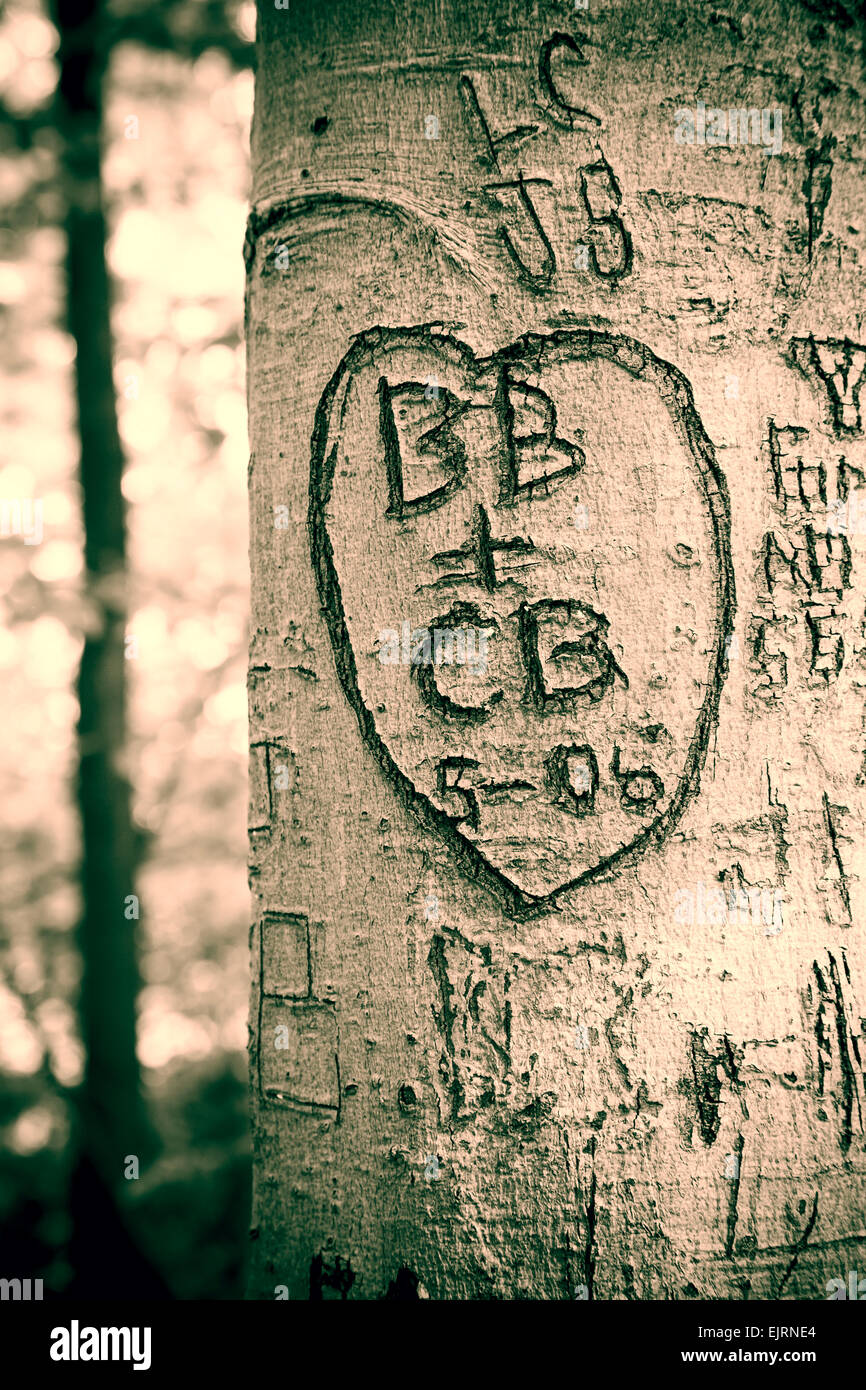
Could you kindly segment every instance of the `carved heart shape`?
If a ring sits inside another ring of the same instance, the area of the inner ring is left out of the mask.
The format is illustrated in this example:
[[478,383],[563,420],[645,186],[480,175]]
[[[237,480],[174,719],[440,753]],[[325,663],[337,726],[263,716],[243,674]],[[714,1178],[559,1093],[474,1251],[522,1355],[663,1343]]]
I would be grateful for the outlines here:
[[309,524],[313,562],[340,679],[368,746],[400,797],[450,844],[469,873],[496,888],[516,915],[551,906],[555,897],[666,837],[696,793],[724,679],[734,604],[727,489],[683,375],[635,340],[589,330],[526,336],[486,359],[446,332],[426,327],[368,331],[356,339],[322,395],[313,432]]

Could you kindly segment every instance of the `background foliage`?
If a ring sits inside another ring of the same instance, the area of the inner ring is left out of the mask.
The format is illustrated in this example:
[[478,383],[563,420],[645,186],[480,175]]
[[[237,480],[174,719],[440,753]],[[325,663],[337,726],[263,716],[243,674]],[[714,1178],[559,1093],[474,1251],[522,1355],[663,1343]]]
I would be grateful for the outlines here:
[[[119,1179],[119,1202],[132,1238],[176,1298],[239,1296],[248,1212],[248,1141],[246,1111],[247,897],[245,888],[247,528],[241,245],[246,210],[254,5],[183,3],[118,4],[108,11],[110,48],[105,97],[103,174],[108,203],[116,394],[126,465],[123,486],[128,510],[131,658],[126,664],[130,702],[127,765],[140,850],[140,921],[127,921],[119,903],[117,929],[140,933],[139,1059],[160,1150],[136,1182]],[[0,499],[42,499],[44,536],[37,546],[11,535],[0,540],[0,836],[0,1218],[3,1276],[44,1277],[47,1296],[70,1287],[68,1193],[72,1101],[84,1066],[76,1004],[80,967],[74,929],[80,909],[80,834],[75,797],[76,671],[91,614],[84,584],[73,373],[75,346],[64,326],[64,253],[55,114],[57,32],[36,0],[17,0],[0,8],[0,201],[8,211],[0,237],[0,369],[2,373]]]

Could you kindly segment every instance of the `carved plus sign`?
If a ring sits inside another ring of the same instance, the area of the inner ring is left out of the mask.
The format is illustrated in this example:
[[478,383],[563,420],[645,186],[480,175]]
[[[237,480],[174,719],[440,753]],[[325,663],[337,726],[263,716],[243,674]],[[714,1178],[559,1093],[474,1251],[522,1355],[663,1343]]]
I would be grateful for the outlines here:
[[498,553],[529,554],[536,550],[532,543],[519,536],[499,539],[493,537],[486,507],[477,503],[473,511],[468,540],[460,548],[438,553],[432,557],[434,563],[462,565],[464,561],[470,561],[470,566],[447,578],[458,579],[469,579],[492,593],[499,584],[506,582],[496,575],[496,557]]

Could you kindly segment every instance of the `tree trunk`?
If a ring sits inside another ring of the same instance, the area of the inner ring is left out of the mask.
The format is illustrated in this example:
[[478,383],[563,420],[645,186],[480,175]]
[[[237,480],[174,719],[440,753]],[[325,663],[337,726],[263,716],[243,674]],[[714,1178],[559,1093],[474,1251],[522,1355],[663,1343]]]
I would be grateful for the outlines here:
[[864,1264],[864,722],[866,459],[860,396],[864,373],[863,23],[840,4],[774,3],[727,16],[691,2],[656,6],[431,0],[294,0],[287,10],[262,1],[253,146],[254,198],[247,243],[253,607],[250,683],[253,949],[252,1067],[256,1145],[253,1296],[262,1298],[823,1299]]
[[101,1294],[117,1289],[116,1270],[120,1261],[128,1271],[126,1293],[152,1293],[162,1285],[133,1247],[117,1209],[116,1195],[130,1154],[143,1162],[152,1156],[156,1140],[143,1100],[136,1046],[136,1011],[140,980],[137,951],[136,845],[126,768],[127,728],[125,660],[126,590],[126,523],[121,483],[124,461],[119,437],[113,372],[109,277],[105,258],[106,228],[102,174],[102,86],[108,55],[105,14],[100,0],[53,0],[52,16],[60,34],[60,72],[56,112],[61,145],[66,241],[66,318],[76,349],[75,373],[87,596],[93,620],[84,642],[77,687],[79,704],[77,797],[82,831],[82,907],[78,930],[82,972],[78,1013],[86,1059],[83,1082],[77,1094],[70,1195],[72,1226],[70,1253],[76,1293]]

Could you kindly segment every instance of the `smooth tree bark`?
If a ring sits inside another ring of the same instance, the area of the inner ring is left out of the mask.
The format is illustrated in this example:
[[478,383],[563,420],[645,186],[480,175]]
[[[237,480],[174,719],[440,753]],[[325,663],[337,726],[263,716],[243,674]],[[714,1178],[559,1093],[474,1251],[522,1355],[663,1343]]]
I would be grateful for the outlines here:
[[251,660],[252,1087],[256,1144],[252,1297],[314,1298],[754,1299],[847,1297],[864,1260],[864,595],[864,30],[853,6],[804,3],[730,7],[470,0],[262,3],[247,258],[253,605]]

